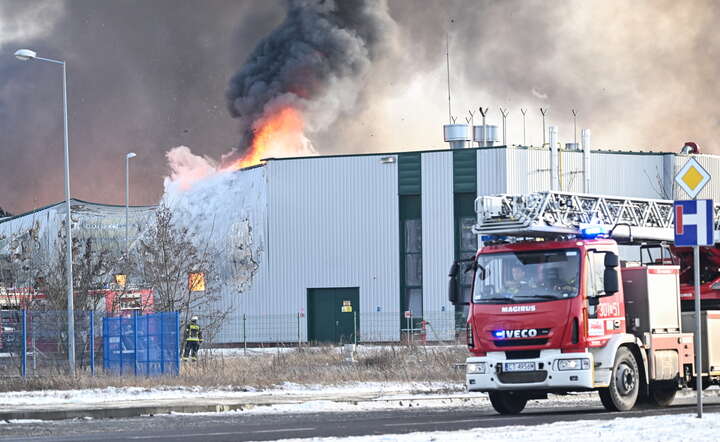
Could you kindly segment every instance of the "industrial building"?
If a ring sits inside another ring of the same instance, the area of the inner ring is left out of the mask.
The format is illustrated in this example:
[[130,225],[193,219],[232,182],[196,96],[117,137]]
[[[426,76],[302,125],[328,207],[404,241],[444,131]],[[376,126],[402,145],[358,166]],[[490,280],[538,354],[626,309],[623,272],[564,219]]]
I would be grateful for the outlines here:
[[[218,251],[215,261],[219,279],[214,288],[222,293],[222,304],[233,311],[216,337],[215,343],[325,341],[398,341],[408,326],[414,327],[423,319],[432,325],[426,339],[452,339],[457,318],[463,316],[447,300],[448,270],[454,259],[471,256],[479,245],[470,228],[475,221],[474,202],[477,196],[505,193],[521,194],[553,189],[564,191],[660,199],[686,198],[673,184],[675,175],[690,155],[679,153],[606,151],[590,149],[589,131],[585,133],[582,150],[573,145],[561,150],[551,132],[550,145],[556,147],[496,146],[474,137],[483,147],[472,147],[467,125],[448,125],[445,134],[452,149],[389,153],[268,159],[261,166],[237,171],[199,183],[172,203],[200,236],[211,234]],[[720,176],[720,156],[693,154],[703,167],[715,176]],[[699,197],[720,200],[720,186],[712,181]],[[222,203],[207,203],[222,192]],[[0,223],[0,233],[9,229],[7,221]],[[462,288],[469,290],[467,277]]]

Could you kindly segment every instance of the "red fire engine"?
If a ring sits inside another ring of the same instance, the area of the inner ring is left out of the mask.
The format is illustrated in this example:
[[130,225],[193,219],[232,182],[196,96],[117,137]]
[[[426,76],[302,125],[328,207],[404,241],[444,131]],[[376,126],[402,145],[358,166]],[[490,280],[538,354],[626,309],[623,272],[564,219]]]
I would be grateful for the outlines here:
[[[681,295],[693,282],[686,272],[686,254],[665,244],[672,239],[672,201],[607,197],[554,192],[520,196],[479,197],[475,204],[479,220],[473,231],[482,236],[484,245],[464,270],[474,272],[471,299],[460,299],[457,281],[461,267],[457,261],[451,269],[449,297],[452,304],[469,304],[467,327],[470,356],[466,362],[466,383],[468,390],[488,392],[493,406],[500,414],[520,413],[529,399],[544,399],[551,393],[597,390],[607,410],[630,410],[640,399],[661,406],[669,406],[679,388],[695,386],[692,313],[682,312]],[[720,312],[704,311],[703,346],[720,349]],[[703,386],[720,381],[720,357],[706,351],[702,369]],[[712,306],[720,277],[716,271],[704,284],[703,301]],[[715,258],[714,248],[708,254]]]

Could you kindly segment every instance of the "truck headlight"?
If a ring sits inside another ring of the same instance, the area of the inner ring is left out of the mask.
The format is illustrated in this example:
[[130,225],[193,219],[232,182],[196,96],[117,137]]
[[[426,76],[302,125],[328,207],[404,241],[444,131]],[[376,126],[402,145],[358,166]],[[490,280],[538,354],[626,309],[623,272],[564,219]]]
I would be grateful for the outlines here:
[[477,362],[475,363],[468,363],[466,366],[466,370],[467,374],[485,374],[486,372],[486,363],[484,362]]
[[586,370],[590,368],[590,360],[585,358],[579,358],[575,359],[564,359],[558,360],[558,370],[562,371],[573,370]]

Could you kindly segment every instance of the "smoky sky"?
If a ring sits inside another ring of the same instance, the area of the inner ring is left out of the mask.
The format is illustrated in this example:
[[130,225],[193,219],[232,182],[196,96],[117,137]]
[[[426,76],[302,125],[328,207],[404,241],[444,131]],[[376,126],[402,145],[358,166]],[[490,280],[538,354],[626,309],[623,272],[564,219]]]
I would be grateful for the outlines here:
[[[540,144],[539,106],[549,108],[550,124],[558,124],[562,141],[572,141],[571,108],[578,111],[578,126],[593,129],[593,147],[677,151],[685,140],[697,141],[704,152],[720,153],[716,141],[720,131],[716,100],[720,35],[715,30],[719,12],[713,1],[556,1],[392,0],[368,2],[389,15],[370,30],[353,21],[359,13],[341,14],[338,28],[352,29],[371,53],[369,67],[354,71],[339,55],[336,68],[358,77],[333,92],[351,89],[351,106],[337,107],[339,114],[312,128],[308,135],[320,154],[443,148],[441,124],[448,122],[445,55],[446,34],[450,42],[452,113],[462,122],[477,106],[490,106],[489,123],[499,124],[499,106],[509,108],[509,144],[521,143],[520,108],[528,109],[527,144]],[[124,203],[124,157],[131,150],[139,155],[130,162],[132,204],[153,204],[159,199],[167,169],[165,153],[177,145],[188,145],[194,153],[217,159],[241,145],[248,124],[228,109],[228,94],[233,95],[238,73],[246,72],[264,42],[285,23],[296,1],[182,0],[71,0],[6,0],[0,3],[0,207],[15,213],[63,200],[63,166],[61,80],[59,66],[40,62],[21,62],[11,56],[16,49],[28,46],[40,55],[67,60],[72,193],[75,198],[111,204]],[[310,75],[307,85],[319,79]]]

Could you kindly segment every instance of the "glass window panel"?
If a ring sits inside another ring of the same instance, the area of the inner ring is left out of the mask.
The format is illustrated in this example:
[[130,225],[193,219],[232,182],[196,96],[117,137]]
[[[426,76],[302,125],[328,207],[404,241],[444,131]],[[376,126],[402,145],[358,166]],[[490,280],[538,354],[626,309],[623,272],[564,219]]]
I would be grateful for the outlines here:
[[422,285],[422,254],[405,254],[405,286],[418,286]]
[[460,227],[460,251],[476,251],[478,245],[477,242],[477,236],[471,231],[472,227],[476,222],[475,217],[462,217],[459,219]]
[[423,308],[422,289],[416,288],[406,289],[406,300],[407,304],[406,309],[412,312],[413,317],[421,317],[423,314]]
[[422,227],[420,219],[412,219],[408,220],[405,220],[405,253],[420,253],[422,249]]

